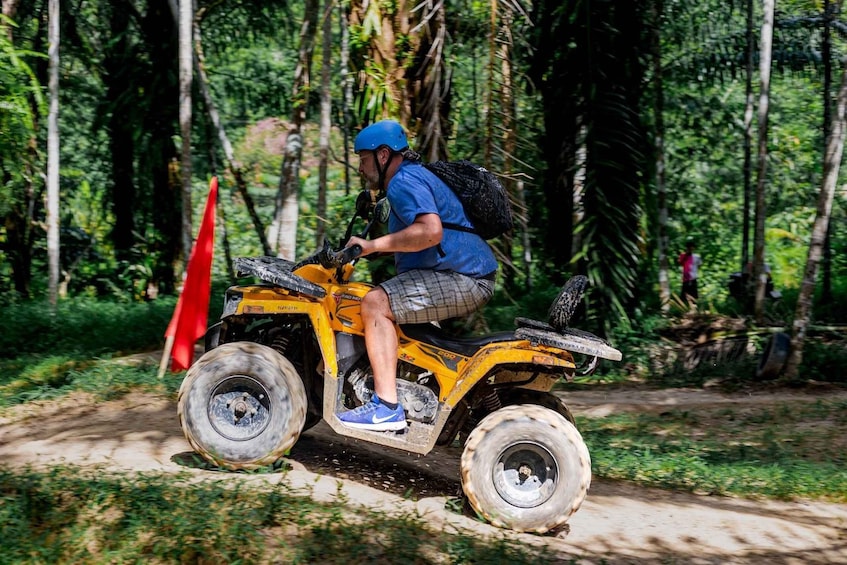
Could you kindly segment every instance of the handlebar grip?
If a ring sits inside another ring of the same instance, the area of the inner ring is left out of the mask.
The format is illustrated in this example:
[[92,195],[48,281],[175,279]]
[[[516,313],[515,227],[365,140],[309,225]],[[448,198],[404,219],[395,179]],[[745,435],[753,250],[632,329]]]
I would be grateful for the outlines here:
[[352,261],[360,256],[362,251],[362,246],[355,244],[336,253],[336,259],[339,265],[343,265],[348,263]]

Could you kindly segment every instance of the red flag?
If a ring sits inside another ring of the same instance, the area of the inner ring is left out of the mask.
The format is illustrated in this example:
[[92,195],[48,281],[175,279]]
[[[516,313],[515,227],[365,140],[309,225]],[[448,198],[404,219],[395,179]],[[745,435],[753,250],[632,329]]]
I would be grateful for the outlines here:
[[165,338],[173,338],[172,359],[171,370],[175,372],[189,368],[193,361],[195,342],[206,333],[208,314],[208,308],[211,286],[211,270],[214,247],[214,238],[218,182],[216,177],[212,177],[202,223],[189,260],[182,293],[179,298],[171,320],[165,334]]

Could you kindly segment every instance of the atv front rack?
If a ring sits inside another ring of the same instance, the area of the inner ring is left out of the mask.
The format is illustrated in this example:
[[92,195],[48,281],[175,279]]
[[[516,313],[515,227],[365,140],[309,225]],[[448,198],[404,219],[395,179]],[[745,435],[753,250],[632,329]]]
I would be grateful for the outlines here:
[[281,258],[266,256],[246,257],[235,258],[233,262],[237,277],[254,276],[265,282],[318,299],[322,299],[327,295],[324,288],[293,273],[295,263]]

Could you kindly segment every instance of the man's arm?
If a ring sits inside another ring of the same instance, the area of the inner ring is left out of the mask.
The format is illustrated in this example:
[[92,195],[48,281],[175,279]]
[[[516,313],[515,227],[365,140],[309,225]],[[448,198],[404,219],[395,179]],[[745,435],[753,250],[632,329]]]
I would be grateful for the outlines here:
[[419,251],[432,247],[440,243],[443,235],[443,230],[439,215],[432,213],[418,215],[413,223],[400,231],[382,236],[372,240],[366,240],[356,237],[351,237],[347,247],[357,244],[362,247],[362,256],[374,253],[411,252]]

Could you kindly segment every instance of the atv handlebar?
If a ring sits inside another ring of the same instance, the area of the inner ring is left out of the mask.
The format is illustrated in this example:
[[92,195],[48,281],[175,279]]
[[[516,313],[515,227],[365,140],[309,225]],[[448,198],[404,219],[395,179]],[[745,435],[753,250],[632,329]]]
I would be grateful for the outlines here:
[[356,244],[345,248],[335,253],[334,258],[337,265],[341,266],[351,262],[356,259],[361,255],[362,251],[361,245]]

